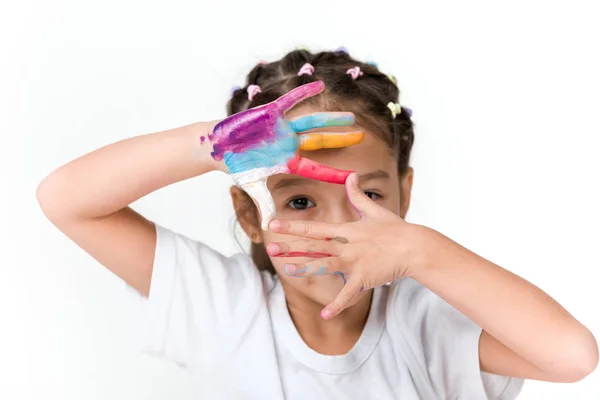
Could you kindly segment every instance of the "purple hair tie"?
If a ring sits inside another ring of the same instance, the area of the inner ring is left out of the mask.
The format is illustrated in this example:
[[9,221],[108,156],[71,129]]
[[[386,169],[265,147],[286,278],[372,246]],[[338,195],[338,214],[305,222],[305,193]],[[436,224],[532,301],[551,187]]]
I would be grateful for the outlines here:
[[248,96],[248,100],[251,101],[252,101],[255,95],[262,92],[260,86],[256,85],[249,85],[247,89]]
[[354,66],[356,67],[351,68],[346,71],[346,75],[347,74],[351,76],[353,80],[356,80],[358,77],[363,76],[363,73],[358,66]]
[[300,69],[297,75],[299,76],[304,75],[313,75],[315,69],[314,68],[310,63],[305,63]]
[[341,52],[347,54],[349,54],[347,49],[345,47],[341,46],[342,47],[338,47],[335,51],[336,52]]
[[233,96],[237,90],[241,89],[241,87],[239,86],[235,86],[231,88],[231,90],[230,95]]

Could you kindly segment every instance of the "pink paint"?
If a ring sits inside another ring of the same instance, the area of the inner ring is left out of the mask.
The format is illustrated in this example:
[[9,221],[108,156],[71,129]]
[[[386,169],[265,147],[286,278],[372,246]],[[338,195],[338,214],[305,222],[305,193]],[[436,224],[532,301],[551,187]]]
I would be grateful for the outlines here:
[[331,257],[331,254],[319,253],[301,252],[297,251],[299,252],[283,252],[275,254],[271,254],[271,256],[278,257],[301,257],[316,258],[320,258]]
[[353,172],[351,171],[340,170],[326,166],[306,158],[297,155],[288,161],[287,166],[291,173],[307,178],[337,184],[344,184],[347,177]]

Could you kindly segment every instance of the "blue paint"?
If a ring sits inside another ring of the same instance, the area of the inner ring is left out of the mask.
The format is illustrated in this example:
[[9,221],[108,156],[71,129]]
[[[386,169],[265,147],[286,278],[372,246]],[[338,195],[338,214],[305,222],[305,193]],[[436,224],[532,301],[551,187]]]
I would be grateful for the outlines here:
[[247,149],[242,152],[225,151],[223,158],[231,174],[243,172],[257,168],[270,168],[279,165],[284,165],[294,156],[297,151],[299,146],[299,142],[296,134],[288,123],[282,119],[278,119],[274,128],[275,134],[275,139],[269,142],[265,142],[255,147]]
[[345,275],[341,272],[334,272],[333,274],[339,275],[343,280],[344,284],[345,285],[347,281],[346,282]]
[[354,116],[352,115],[325,113],[316,114],[303,117],[291,122],[292,129],[296,132],[302,132],[314,129],[335,126],[351,126],[354,122]]

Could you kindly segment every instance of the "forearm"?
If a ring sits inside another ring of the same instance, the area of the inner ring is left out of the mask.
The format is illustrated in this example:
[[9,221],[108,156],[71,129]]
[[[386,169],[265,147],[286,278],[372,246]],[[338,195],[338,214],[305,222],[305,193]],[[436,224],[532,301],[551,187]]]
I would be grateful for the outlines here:
[[166,131],[133,137],[101,148],[72,161],[53,172],[41,183],[37,193],[44,192],[44,211],[52,219],[70,218],[103,218],[127,206],[136,200],[164,186],[220,168],[219,164],[210,157],[211,145],[206,142],[201,145],[200,136],[206,136],[215,124],[201,122]]
[[456,308],[495,338],[522,358],[541,369],[554,372],[574,367],[573,363],[584,362],[594,363],[597,353],[597,346],[592,334],[551,297],[529,282],[481,257],[434,231],[427,233],[429,250],[420,267],[415,270],[414,278]]

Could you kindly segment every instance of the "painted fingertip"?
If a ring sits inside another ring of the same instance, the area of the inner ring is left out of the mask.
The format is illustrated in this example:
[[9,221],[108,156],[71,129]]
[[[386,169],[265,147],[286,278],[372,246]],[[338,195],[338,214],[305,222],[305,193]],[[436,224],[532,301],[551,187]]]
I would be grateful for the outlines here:
[[292,264],[284,264],[284,270],[288,275],[292,275],[296,273],[297,269],[296,265]]
[[280,246],[274,243],[270,243],[266,246],[266,250],[269,256],[274,256],[281,253],[281,249]]
[[282,224],[278,221],[276,220],[272,220],[268,225],[269,230],[274,231],[276,231],[282,228]]
[[332,311],[326,308],[322,310],[320,314],[323,319],[327,320],[331,318],[333,314]]

